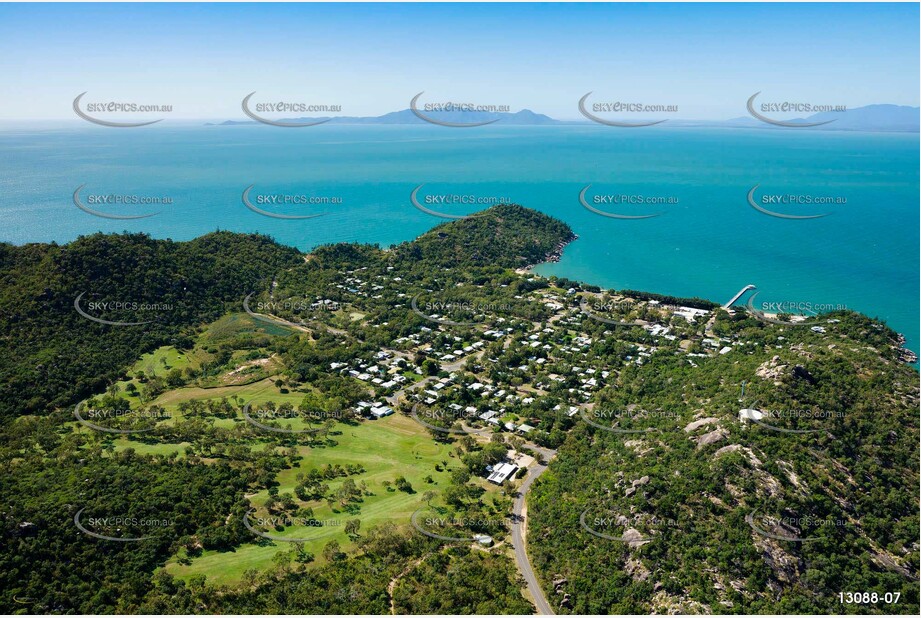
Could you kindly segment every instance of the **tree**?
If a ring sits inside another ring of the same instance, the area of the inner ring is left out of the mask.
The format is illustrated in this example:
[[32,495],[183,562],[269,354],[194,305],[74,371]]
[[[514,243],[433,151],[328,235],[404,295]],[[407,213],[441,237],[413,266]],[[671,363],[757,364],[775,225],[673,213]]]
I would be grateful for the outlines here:
[[329,562],[332,562],[339,559],[344,556],[341,551],[339,543],[334,539],[329,542],[324,546],[323,553],[324,558]]
[[414,489],[410,483],[404,476],[399,476],[395,479],[394,483],[398,490],[403,491],[407,493],[414,493]]
[[273,556],[273,563],[275,566],[276,570],[283,572],[287,572],[290,563],[291,557],[287,551],[280,551]]
[[361,524],[360,519],[353,519],[346,521],[344,529],[345,529],[345,533],[351,537],[357,536],[357,534]]
[[429,376],[433,376],[438,374],[441,370],[440,366],[438,362],[432,359],[427,359],[422,363],[421,368],[424,375]]
[[469,471],[465,468],[457,468],[451,472],[451,483],[458,485],[462,485],[466,483],[470,480],[471,476]]
[[167,374],[166,379],[166,383],[169,387],[173,388],[177,388],[183,385],[184,383],[181,370],[177,368],[172,368]]

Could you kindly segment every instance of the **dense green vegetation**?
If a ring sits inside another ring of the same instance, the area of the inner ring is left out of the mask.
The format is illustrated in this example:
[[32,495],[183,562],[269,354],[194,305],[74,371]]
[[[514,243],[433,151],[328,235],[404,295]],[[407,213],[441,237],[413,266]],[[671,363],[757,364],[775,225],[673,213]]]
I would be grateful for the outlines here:
[[[249,538],[238,517],[246,508],[243,494],[253,474],[222,464],[200,466],[168,457],[143,457],[128,451],[105,457],[100,451],[80,452],[80,438],[55,435],[53,426],[38,421],[31,429],[49,432],[48,443],[16,464],[4,463],[0,481],[4,498],[3,527],[4,541],[0,559],[0,586],[4,610],[32,613],[109,613],[134,611],[152,588],[151,575],[178,547],[200,543],[203,548],[229,548]],[[96,539],[80,532],[72,520],[82,508],[81,520],[89,530],[118,538],[151,537],[135,543]],[[152,524],[93,525],[94,518],[129,518]],[[7,448],[25,445],[9,441],[13,436],[5,434]],[[54,455],[54,465],[47,465],[46,453]],[[228,513],[239,515],[225,524]]]
[[[442,545],[411,530],[395,502],[432,500],[439,477],[448,474],[447,462],[420,469],[426,432],[408,420],[412,442],[398,442],[406,470],[381,468],[375,440],[394,438],[383,432],[364,439],[376,469],[345,463],[362,443],[349,439],[351,452],[337,449],[349,422],[348,410],[368,389],[323,369],[331,363],[368,355],[377,349],[359,332],[344,339],[318,324],[310,335],[236,312],[249,292],[267,289],[274,278],[298,281],[325,294],[344,270],[360,267],[367,255],[386,262],[378,248],[343,245],[319,248],[306,264],[298,252],[260,236],[216,233],[185,243],[154,240],[141,234],[93,235],[66,245],[0,246],[2,344],[0,413],[3,417],[0,495],[4,500],[1,605],[8,612],[230,612],[389,613],[388,582],[403,573],[422,578],[421,559]],[[316,547],[256,540],[242,523],[247,510],[276,517],[314,516],[314,508],[301,505],[326,502],[347,517],[344,538]],[[455,549],[444,558],[470,572],[463,594],[493,598],[484,608],[497,612],[528,611],[509,559],[469,557]],[[498,224],[498,237],[511,238],[530,228],[528,244],[506,243],[487,260],[518,264],[522,255],[535,262],[561,241],[569,231],[537,232],[535,214],[520,208],[478,220],[479,232],[488,233],[487,218]],[[181,579],[160,568],[168,563],[181,570],[201,557],[268,545],[269,569],[246,570],[243,582],[215,594],[215,584],[193,572]],[[241,419],[242,405],[254,401],[267,408],[328,413],[333,423],[313,422],[322,431],[296,436],[263,432]],[[128,435],[99,432],[75,425],[71,410],[81,399],[89,410],[128,410],[128,415],[96,421],[103,427],[144,432]],[[474,513],[484,488],[462,489],[467,473],[448,496],[454,508]],[[422,254],[449,260],[439,231],[420,240]],[[439,592],[440,601],[461,611],[477,611],[471,605]],[[80,309],[98,319],[143,325],[104,325],[80,315],[73,305],[81,293]],[[508,510],[507,498],[491,502],[493,511]],[[113,308],[95,302],[153,305]],[[499,578],[493,582],[479,578],[485,568]],[[361,518],[365,507],[384,519]],[[80,531],[74,518],[83,519],[88,532]],[[141,540],[106,540],[90,534]],[[478,451],[474,443],[458,453]],[[400,258],[410,269],[412,257]]]
[[507,576],[515,569],[508,558],[465,548],[435,554],[427,557],[398,581],[395,591],[395,609],[402,614],[474,614],[481,615],[510,613],[517,614],[530,614],[534,609],[520,596],[521,583]]
[[564,223],[518,205],[500,205],[472,217],[439,225],[415,241],[399,245],[395,251],[395,261],[428,268],[465,268],[473,266],[498,266],[504,268],[517,268],[540,262],[563,244],[575,238],[572,230]]
[[[253,289],[266,286],[274,273],[298,259],[296,249],[283,247],[264,236],[216,232],[185,243],[155,240],[143,234],[95,235],[83,237],[67,245],[0,245],[0,335],[4,353],[0,359],[0,418],[8,419],[21,414],[44,414],[103,389],[142,354],[166,343],[182,345],[186,329],[216,319]],[[81,293],[84,311],[90,302],[133,303],[152,308],[88,311],[92,316],[111,321],[149,322],[143,325],[119,327],[97,323],[78,315],[73,303]]]
[[[652,411],[637,427],[656,429],[648,434],[618,434],[584,424],[570,431],[553,464],[531,493],[531,552],[547,580],[547,592],[558,603],[567,595],[562,611],[576,613],[654,613],[669,610],[696,613],[910,613],[918,607],[918,375],[912,368],[882,358],[873,346],[814,345],[808,329],[778,327],[722,313],[713,329],[753,342],[749,355],[716,356],[693,367],[678,358],[663,357],[622,375],[599,395],[600,409]],[[866,342],[882,345],[893,336],[860,315],[840,313],[840,330]],[[900,604],[848,607],[839,604],[838,591],[901,592]],[[741,424],[737,412],[745,406],[790,414],[764,421],[774,427],[811,433],[786,433],[750,422]],[[779,537],[815,539],[804,542],[771,539],[754,531],[745,518],[757,510],[756,526]],[[631,544],[621,540],[630,529],[651,542]],[[579,522],[583,514],[592,530],[615,537],[615,541],[591,535]],[[551,579],[567,581],[556,590]],[[743,382],[746,386],[745,401],[739,401]]]
[[[899,362],[898,336],[881,323],[844,311],[799,326],[765,323],[742,311],[727,312],[708,301],[626,291],[615,293],[566,279],[545,279],[515,270],[543,260],[574,238],[567,225],[519,206],[498,206],[476,217],[448,223],[390,250],[355,244],[324,245],[306,256],[261,236],[215,233],[183,244],[139,235],[93,235],[66,245],[0,246],[0,357],[0,497],[3,503],[0,554],[0,608],[11,613],[531,613],[510,549],[508,520],[518,480],[494,486],[482,478],[512,450],[526,456],[542,446],[558,452],[528,497],[528,551],[551,604],[562,613],[666,612],[911,613],[918,603],[918,372]],[[901,592],[898,606],[838,606],[837,591]],[[739,422],[740,407],[770,411],[821,410],[824,416],[778,414],[761,424]],[[141,326],[106,326],[79,315],[73,303],[81,292],[84,312],[108,321],[151,321]],[[360,405],[391,405],[397,414],[377,420],[363,419]],[[72,411],[78,402],[101,427],[128,432],[111,434],[77,422]],[[114,310],[89,302],[160,303],[158,308]],[[760,534],[745,520],[754,513],[763,532],[815,539],[788,542]],[[678,304],[710,311],[699,321],[678,315]],[[462,541],[432,538],[409,525],[412,513],[423,514],[422,530]],[[429,427],[413,421],[413,411],[428,415]]]

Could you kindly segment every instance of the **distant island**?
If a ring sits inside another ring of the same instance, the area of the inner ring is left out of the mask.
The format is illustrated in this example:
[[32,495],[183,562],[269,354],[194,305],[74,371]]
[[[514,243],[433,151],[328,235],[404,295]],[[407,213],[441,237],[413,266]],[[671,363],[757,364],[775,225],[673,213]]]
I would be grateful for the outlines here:
[[[466,112],[462,111],[446,112],[425,112],[425,115],[441,122],[452,123],[480,123],[500,121],[502,124],[521,125],[582,124],[582,121],[562,121],[525,109],[517,112]],[[278,122],[291,123],[314,123],[325,121],[329,124],[370,125],[411,124],[429,124],[420,118],[410,108],[378,116],[304,117],[282,119]],[[259,124],[253,120],[228,120],[221,123],[207,123],[208,126],[226,126]]]
[[[822,112],[802,118],[786,119],[785,122],[806,124],[833,121],[820,126],[796,128],[796,130],[831,131],[918,132],[921,125],[921,108],[888,104],[874,104],[841,112]],[[445,123],[466,123],[470,124],[489,123],[520,126],[579,125],[593,125],[589,120],[561,120],[526,109],[515,112],[425,112],[426,116]],[[378,116],[305,117],[278,119],[283,123],[320,123],[342,125],[415,125],[428,124],[410,109],[405,109]],[[670,119],[659,126],[686,127],[758,128],[790,130],[789,127],[777,127],[747,115],[727,120]],[[219,123],[209,122],[205,126],[231,126],[260,124],[254,120],[227,120]]]

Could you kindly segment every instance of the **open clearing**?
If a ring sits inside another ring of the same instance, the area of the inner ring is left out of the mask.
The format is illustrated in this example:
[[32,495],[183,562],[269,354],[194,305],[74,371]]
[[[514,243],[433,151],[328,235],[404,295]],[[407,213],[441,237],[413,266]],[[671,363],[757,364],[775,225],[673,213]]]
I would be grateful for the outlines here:
[[[312,506],[316,518],[321,520],[338,519],[342,525],[315,527],[288,527],[284,531],[266,530],[271,536],[309,539],[303,547],[315,556],[314,564],[323,563],[322,549],[329,541],[335,539],[345,552],[355,546],[353,542],[344,532],[344,521],[357,518],[361,520],[360,536],[369,528],[390,521],[401,526],[409,526],[411,513],[424,504],[422,496],[429,489],[437,490],[447,484],[448,471],[460,465],[456,458],[449,456],[450,446],[434,442],[422,427],[409,418],[399,415],[392,415],[379,420],[364,421],[356,425],[337,423],[330,435],[337,445],[329,447],[298,447],[304,458],[298,467],[282,471],[278,476],[279,494],[293,493],[297,474],[328,464],[350,465],[361,464],[366,472],[348,477],[358,483],[364,481],[371,496],[364,496],[356,514],[348,513],[337,505],[331,507],[326,501],[298,502],[302,506]],[[254,536],[254,542],[230,552],[207,551],[192,560],[190,565],[180,564],[176,556],[164,567],[175,576],[185,578],[202,573],[213,584],[232,584],[238,582],[247,569],[267,570],[273,568],[273,558],[279,552],[294,549],[288,542],[263,540]],[[384,481],[392,482],[399,476],[404,476],[410,483],[415,493],[408,493],[383,486]],[[249,498],[258,511],[253,514],[253,522],[267,513],[261,508],[269,496],[265,490]],[[333,494],[345,477],[327,481]],[[444,460],[448,462],[448,470],[436,471],[435,466]],[[431,475],[433,482],[428,484],[423,478]]]

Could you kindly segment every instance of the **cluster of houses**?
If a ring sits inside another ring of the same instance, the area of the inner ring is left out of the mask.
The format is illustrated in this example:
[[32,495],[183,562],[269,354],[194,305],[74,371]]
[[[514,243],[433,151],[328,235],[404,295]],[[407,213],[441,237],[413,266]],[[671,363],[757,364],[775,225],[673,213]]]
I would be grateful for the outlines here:
[[[457,403],[449,403],[445,407],[449,412],[450,417],[459,419],[463,418],[472,421],[478,419],[489,425],[503,428],[508,431],[526,434],[534,430],[534,427],[526,423],[516,424],[510,421],[502,422],[501,419],[507,414],[507,408],[498,406],[502,401],[511,404],[519,403],[526,405],[535,402],[533,397],[521,397],[512,389],[498,388],[492,385],[481,382],[475,382],[465,386],[460,386],[471,393],[475,393],[484,399],[493,401],[499,409],[489,409],[480,413],[475,405],[463,406]],[[443,396],[446,388],[457,385],[457,374],[453,373],[448,376],[437,380],[428,388],[411,394],[410,397],[418,402],[431,406],[435,405]]]
[[[329,365],[331,370],[370,384],[384,391],[397,389],[407,382],[407,378],[399,373],[406,365],[406,361],[385,350],[381,350],[375,354],[374,361],[368,362],[357,360],[350,363],[340,362],[334,362]],[[412,370],[420,370],[416,367],[408,367]]]
[[713,338],[704,338],[701,342],[703,346],[711,348],[717,351],[718,354],[723,355],[731,351],[732,351],[731,341],[727,338],[723,337],[718,340]]
[[[527,344],[534,353],[528,360],[539,366],[550,365],[558,353],[563,361],[563,354],[576,352],[589,346],[590,338],[577,339],[570,345],[561,345],[557,350],[546,338],[563,328],[577,328],[586,316],[575,306],[578,290],[571,288],[562,293],[549,289],[538,289],[533,294],[515,295],[516,299],[541,303],[554,313],[541,332],[529,334]],[[400,349],[415,348],[443,364],[455,362],[482,347],[492,340],[511,335],[514,328],[505,328],[510,324],[520,325],[521,320],[494,315],[491,321],[491,329],[483,331],[473,327],[474,342],[467,334],[464,341],[456,335],[453,342],[440,338],[437,345],[433,343],[436,335],[443,334],[445,328],[436,323],[421,327],[419,332],[394,341],[394,346]],[[694,332],[701,320],[705,320],[713,312],[701,308],[669,305],[653,299],[644,301],[633,300],[637,308],[657,309],[665,323],[637,323],[652,337],[666,341],[681,339],[696,339]],[[389,289],[397,291],[397,298],[409,299],[410,295],[402,291],[405,287],[403,279],[385,274],[366,272],[369,268],[364,267],[347,272],[337,287],[352,294],[374,299],[382,298],[381,292]],[[635,351],[624,358],[625,362],[640,365],[661,349],[654,344],[635,342]],[[702,342],[707,354],[684,352],[689,355],[701,357],[729,353],[734,343],[722,337],[715,346],[711,337]],[[364,379],[384,388],[397,388],[400,382],[391,383],[365,368],[353,377]],[[675,321],[668,325],[668,316],[678,317],[692,329],[687,333],[685,328],[674,329]],[[590,395],[595,386],[588,377],[584,383],[584,389]],[[821,327],[812,327],[813,332],[821,333],[825,330]],[[334,301],[323,300],[318,303],[330,304]],[[387,271],[393,271],[395,267],[387,266]],[[373,381],[380,377],[380,384]],[[577,396],[585,402],[585,396]]]
[[[381,402],[365,401],[358,405],[362,414],[376,419],[394,412],[385,401],[397,402],[393,393],[404,393],[409,402],[445,407],[452,414],[525,435],[534,430],[534,420],[522,423],[510,421],[520,416],[533,417],[527,408],[540,397],[550,394],[563,401],[554,411],[564,410],[571,417],[594,398],[594,393],[614,382],[617,369],[599,363],[592,357],[596,339],[578,331],[586,316],[578,307],[575,288],[562,293],[543,288],[530,295],[515,297],[542,303],[554,313],[534,331],[526,320],[495,315],[488,324],[471,326],[466,332],[437,323],[437,319],[392,342],[393,348],[382,349],[372,359],[330,364],[331,370],[369,384]],[[637,323],[647,334],[645,338],[627,341],[631,348],[623,358],[623,363],[641,365],[658,352],[683,353],[690,357],[702,358],[730,353],[738,343],[728,338],[703,335],[700,324],[712,311],[691,307],[666,305],[655,300],[635,301],[646,317],[651,314],[643,308],[656,309],[664,324],[652,318]],[[339,287],[351,293],[380,299],[382,289],[403,287],[399,277],[365,274],[362,268],[349,272]],[[490,342],[506,339],[501,351],[479,356],[482,365],[489,367],[503,366],[503,371],[477,372],[472,377],[459,368],[465,359],[484,351]],[[412,380],[401,374],[409,371],[422,375],[420,354],[439,363],[441,369],[451,372],[426,380],[425,386],[410,388]],[[688,350],[688,340],[701,342],[702,350]],[[501,361],[513,357],[523,359],[511,366]],[[681,348],[665,345],[678,339],[682,340]],[[408,294],[398,290],[397,298],[409,298]],[[457,388],[468,391],[458,396]]]

